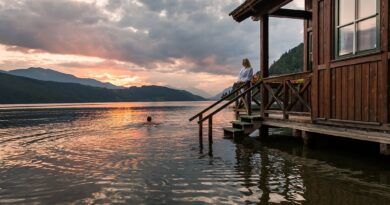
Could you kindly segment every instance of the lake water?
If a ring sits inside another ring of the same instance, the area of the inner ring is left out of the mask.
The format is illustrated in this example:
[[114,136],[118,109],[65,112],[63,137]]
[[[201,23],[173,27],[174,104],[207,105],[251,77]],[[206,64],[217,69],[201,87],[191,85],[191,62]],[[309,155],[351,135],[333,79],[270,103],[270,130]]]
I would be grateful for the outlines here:
[[[0,204],[37,203],[50,204],[63,203],[84,204],[118,203],[135,204],[249,204],[253,203],[268,204],[390,204],[390,167],[388,161],[375,155],[365,155],[339,148],[310,149],[303,146],[301,142],[290,137],[283,137],[277,132],[263,143],[252,138],[238,143],[223,138],[222,127],[228,126],[233,117],[231,110],[222,111],[214,121],[214,134],[213,155],[209,157],[207,141],[205,136],[205,150],[201,152],[198,145],[197,124],[188,122],[188,118],[212,102],[169,102],[162,103],[61,104],[51,105],[12,105],[0,107]],[[149,114],[160,125],[152,126],[143,124]]]

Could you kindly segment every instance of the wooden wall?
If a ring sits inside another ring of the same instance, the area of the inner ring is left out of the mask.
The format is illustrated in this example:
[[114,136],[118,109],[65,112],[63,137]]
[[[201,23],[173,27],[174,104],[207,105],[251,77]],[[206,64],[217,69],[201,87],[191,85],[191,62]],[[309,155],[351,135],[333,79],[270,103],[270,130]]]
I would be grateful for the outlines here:
[[388,110],[390,105],[388,103],[389,94],[388,69],[388,53],[389,49],[388,42],[388,0],[381,0],[381,12],[380,16],[381,26],[380,30],[381,42],[381,50],[375,53],[365,56],[355,57],[351,59],[343,60],[334,60],[333,56],[334,44],[334,32],[333,11],[335,0],[312,0],[313,12],[313,55],[314,60],[313,71],[312,104],[312,115],[314,120],[319,119],[327,120],[332,119],[350,121],[387,123],[389,118]]

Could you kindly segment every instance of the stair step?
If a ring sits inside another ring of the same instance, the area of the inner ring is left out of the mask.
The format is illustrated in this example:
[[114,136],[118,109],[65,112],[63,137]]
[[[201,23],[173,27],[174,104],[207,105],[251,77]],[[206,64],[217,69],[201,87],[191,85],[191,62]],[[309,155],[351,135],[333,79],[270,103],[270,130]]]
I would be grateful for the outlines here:
[[241,121],[244,122],[251,123],[260,122],[262,118],[261,119],[260,115],[243,115],[241,116],[240,117]]
[[224,129],[223,127],[225,137],[229,138],[233,138],[235,139],[243,136],[244,134],[244,130],[230,127],[225,127]]
[[226,127],[222,129],[224,129],[224,131],[232,133],[243,133],[243,130],[241,129],[234,128],[230,127]]
[[236,121],[232,121],[231,123],[233,124],[233,128],[241,129],[245,130],[245,128],[251,128],[253,125],[253,123],[245,122],[238,120]]
[[247,125],[252,125],[252,123],[240,121],[241,120],[238,120],[230,122],[234,124]]

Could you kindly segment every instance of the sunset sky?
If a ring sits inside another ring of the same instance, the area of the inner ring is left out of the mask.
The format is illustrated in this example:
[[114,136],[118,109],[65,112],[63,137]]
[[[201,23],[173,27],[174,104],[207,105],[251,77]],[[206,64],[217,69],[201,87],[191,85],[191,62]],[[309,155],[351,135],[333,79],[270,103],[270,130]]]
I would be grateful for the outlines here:
[[[239,24],[228,15],[234,8],[241,4],[244,0],[0,0],[0,70],[9,70],[21,68],[36,67],[48,68],[82,77],[92,78],[122,86],[161,85],[184,89],[191,88],[198,88],[214,94],[231,85],[235,80],[241,66],[241,59],[247,57],[251,60],[255,70],[259,70],[259,23],[248,20]],[[303,38],[302,20],[270,19],[270,61],[274,61],[284,52],[302,42]],[[297,0],[288,6],[292,8],[303,8],[303,0]]]

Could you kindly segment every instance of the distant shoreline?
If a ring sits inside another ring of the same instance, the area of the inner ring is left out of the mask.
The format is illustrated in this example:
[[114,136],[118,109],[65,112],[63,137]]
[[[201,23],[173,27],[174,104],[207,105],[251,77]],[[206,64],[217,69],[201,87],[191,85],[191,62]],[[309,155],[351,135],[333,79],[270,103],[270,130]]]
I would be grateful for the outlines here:
[[25,109],[29,109],[52,108],[112,108],[131,107],[138,104],[149,104],[153,106],[158,106],[155,104],[170,104],[170,106],[181,106],[192,103],[200,103],[213,102],[213,100],[209,100],[207,101],[156,101],[134,102],[96,102],[74,103],[37,103],[5,104],[0,104],[0,110],[4,110]]

